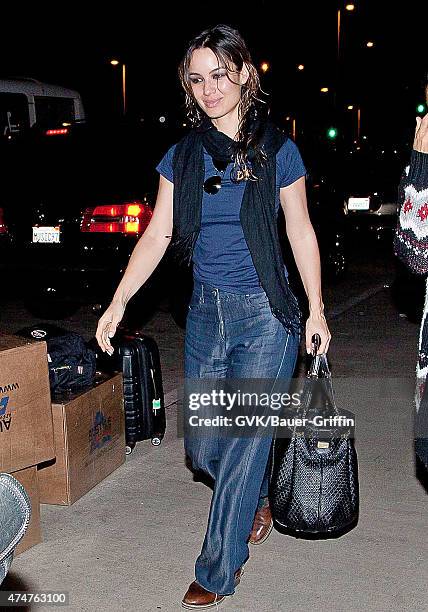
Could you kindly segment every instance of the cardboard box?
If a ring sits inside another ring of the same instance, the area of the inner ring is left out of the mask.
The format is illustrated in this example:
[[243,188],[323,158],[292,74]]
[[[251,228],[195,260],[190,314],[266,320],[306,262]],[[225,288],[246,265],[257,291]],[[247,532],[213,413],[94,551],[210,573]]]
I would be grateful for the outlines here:
[[40,506],[37,467],[33,466],[25,469],[13,472],[12,474],[25,488],[30,498],[32,509],[31,519],[26,534],[17,547],[15,551],[15,556],[34,546],[42,541],[42,536],[40,518]]
[[11,472],[23,469],[54,457],[54,443],[47,356],[45,342],[35,342],[8,335],[0,335],[0,471]]
[[121,373],[99,383],[92,389],[52,404],[54,427],[56,461],[39,466],[38,472],[41,503],[71,505],[121,465],[125,460],[125,441],[122,375]]

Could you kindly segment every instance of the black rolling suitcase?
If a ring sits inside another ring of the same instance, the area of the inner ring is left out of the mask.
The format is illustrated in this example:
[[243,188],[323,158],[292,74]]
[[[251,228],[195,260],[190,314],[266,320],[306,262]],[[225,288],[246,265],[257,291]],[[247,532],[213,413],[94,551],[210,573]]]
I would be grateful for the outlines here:
[[112,358],[101,351],[95,338],[88,343],[97,354],[97,368],[108,373],[123,371],[123,381],[125,421],[126,453],[130,454],[138,441],[151,439],[153,445],[158,446],[163,439],[166,427],[166,420],[159,350],[156,342],[153,338],[119,327],[111,341],[114,351]]
[[120,336],[114,344],[117,355],[123,374],[124,406],[125,414],[126,450],[127,454],[131,453],[137,441],[151,439],[153,445],[159,445],[164,437],[166,425],[164,398],[160,360],[158,346],[154,339],[144,335],[135,335],[125,334]]

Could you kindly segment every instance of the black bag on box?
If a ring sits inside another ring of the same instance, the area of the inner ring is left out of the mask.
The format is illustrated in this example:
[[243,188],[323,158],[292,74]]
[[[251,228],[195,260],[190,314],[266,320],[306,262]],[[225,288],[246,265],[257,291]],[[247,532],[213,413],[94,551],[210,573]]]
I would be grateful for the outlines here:
[[[273,444],[269,496],[273,518],[277,528],[297,537],[322,538],[341,535],[357,524],[359,507],[358,462],[353,439],[353,428],[347,424],[353,422],[355,417],[351,412],[341,409],[339,414],[335,401],[329,368],[325,355],[314,356],[312,365],[307,376],[302,396],[302,410],[298,417],[308,419],[307,424],[295,425],[290,438],[275,439]],[[324,417],[345,417],[346,421],[325,424]],[[320,416],[322,420],[313,420]]]
[[52,393],[68,391],[76,392],[92,386],[94,382],[96,369],[96,356],[94,351],[87,346],[83,338],[78,334],[53,325],[41,323],[18,330],[15,334],[26,338],[46,341],[47,345],[48,363],[50,386]]

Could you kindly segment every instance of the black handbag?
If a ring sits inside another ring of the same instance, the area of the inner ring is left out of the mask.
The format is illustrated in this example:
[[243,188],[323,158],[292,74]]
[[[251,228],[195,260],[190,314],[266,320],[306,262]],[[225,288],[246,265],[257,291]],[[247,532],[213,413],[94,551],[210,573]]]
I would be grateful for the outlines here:
[[299,413],[295,418],[307,419],[306,423],[294,426],[288,438],[275,437],[272,448],[269,496],[274,523],[278,530],[299,537],[332,537],[341,535],[355,526],[358,520],[359,502],[358,468],[357,457],[353,439],[354,427],[354,416],[350,411],[338,410],[335,401],[331,377],[326,357],[315,353],[313,360],[305,381]]

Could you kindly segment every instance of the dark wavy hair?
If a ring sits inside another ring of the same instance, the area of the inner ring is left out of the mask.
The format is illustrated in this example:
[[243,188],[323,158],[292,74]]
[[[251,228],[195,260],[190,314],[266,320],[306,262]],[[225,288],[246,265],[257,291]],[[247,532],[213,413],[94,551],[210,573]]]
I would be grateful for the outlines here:
[[189,68],[193,52],[200,48],[209,48],[216,56],[220,65],[224,65],[227,71],[227,77],[232,81],[230,74],[241,70],[245,65],[249,73],[249,77],[246,83],[242,85],[241,98],[238,109],[239,115],[239,124],[236,144],[234,150],[234,174],[238,180],[246,179],[257,180],[248,164],[248,153],[252,148],[256,160],[263,164],[267,157],[261,148],[264,121],[259,119],[266,119],[269,111],[267,104],[260,96],[264,93],[261,89],[259,76],[245,42],[238,31],[227,25],[219,24],[200,33],[191,41],[179,66],[178,73],[185,95],[186,114],[193,127],[199,126],[206,116],[198,105],[194,97],[188,76]]

